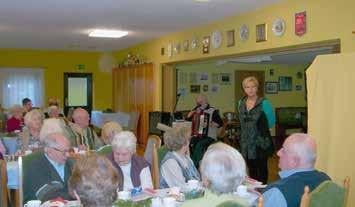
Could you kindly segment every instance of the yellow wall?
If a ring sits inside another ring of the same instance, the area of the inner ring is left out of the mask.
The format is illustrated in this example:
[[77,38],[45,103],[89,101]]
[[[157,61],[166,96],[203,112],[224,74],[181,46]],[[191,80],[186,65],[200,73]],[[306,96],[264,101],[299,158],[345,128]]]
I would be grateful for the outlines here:
[[[112,81],[111,74],[98,71],[98,58],[100,57],[100,53],[94,52],[76,52],[62,51],[28,50],[6,49],[0,49],[0,67],[31,67],[42,68],[44,69],[45,89],[45,102],[50,97],[56,97],[60,99],[61,105],[63,105],[64,89],[64,72],[85,72],[93,74],[93,108],[99,110],[108,108],[112,108]],[[85,64],[85,69],[80,71],[76,68],[78,64]]]
[[[261,71],[265,71],[265,82],[269,81],[276,82],[278,81],[279,76],[292,76],[292,91],[280,91],[276,94],[264,94],[270,101],[274,108],[281,107],[299,107],[306,106],[305,93],[305,82],[303,78],[299,79],[296,74],[300,71],[304,76],[305,65],[280,65],[272,64],[274,65],[266,64],[242,64],[228,63],[221,65],[217,65],[214,63],[200,63],[198,64],[193,64],[189,65],[177,66],[178,71],[187,73],[187,84],[182,84],[177,81],[177,88],[186,88],[188,92],[186,95],[181,95],[177,106],[177,110],[189,110],[195,106],[194,99],[196,95],[195,93],[190,93],[189,72],[207,72],[209,75],[209,80],[203,83],[197,85],[201,85],[201,93],[206,94],[211,105],[219,109],[221,113],[228,111],[235,111],[236,101],[238,100],[234,100],[235,94],[235,90],[234,71],[239,70]],[[219,85],[219,92],[215,93],[211,91],[211,73],[231,73],[231,85]],[[208,85],[209,87],[208,92],[202,92],[203,85]],[[295,85],[302,85],[302,91],[295,91]],[[270,77],[269,70],[274,68],[274,75]]]
[[[355,35],[351,34],[355,27],[355,18],[353,8],[355,8],[355,1],[351,0],[300,0],[296,1],[292,0],[288,0],[265,8],[238,16],[227,18],[211,24],[172,34],[117,52],[115,55],[120,60],[130,52],[144,56],[155,65],[155,76],[156,90],[155,109],[161,109],[161,64],[180,61],[195,60],[209,57],[213,57],[229,55],[235,55],[268,49],[299,45],[315,42],[340,39],[341,43],[341,51],[346,52],[355,51]],[[191,40],[193,36],[198,37],[200,41],[204,36],[209,35],[217,29],[223,32],[224,38],[221,48],[215,49],[211,49],[210,54],[202,54],[201,46],[193,51],[186,52],[182,51],[171,58],[159,55],[161,47],[166,47],[170,43],[182,42],[187,39]],[[250,29],[250,37],[248,41],[242,42],[236,34],[236,46],[227,48],[225,41],[225,31],[232,29],[237,31],[242,24],[247,24]],[[307,11],[307,26],[308,30],[305,36],[299,37],[294,34],[294,13],[303,11]],[[283,18],[286,22],[286,33],[281,37],[277,37],[272,34],[271,27],[273,20],[278,17]],[[268,40],[265,42],[255,43],[255,24],[268,23]]]

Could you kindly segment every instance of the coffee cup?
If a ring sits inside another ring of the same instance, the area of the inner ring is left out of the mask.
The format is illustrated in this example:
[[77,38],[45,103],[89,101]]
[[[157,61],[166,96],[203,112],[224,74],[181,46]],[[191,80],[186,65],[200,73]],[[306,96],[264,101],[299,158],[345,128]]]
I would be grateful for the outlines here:
[[127,191],[118,191],[117,193],[118,199],[125,200],[130,200],[131,196],[131,192]]
[[247,186],[243,185],[239,185],[237,188],[237,194],[240,196],[246,196],[247,194]]
[[198,189],[199,185],[199,181],[197,180],[188,180],[188,184],[187,182],[188,186],[188,187],[191,191],[192,190]]
[[41,203],[41,201],[39,200],[31,200],[27,202],[24,206],[25,207],[40,207]]
[[176,199],[172,197],[167,197],[163,199],[163,201],[164,207],[176,207]]

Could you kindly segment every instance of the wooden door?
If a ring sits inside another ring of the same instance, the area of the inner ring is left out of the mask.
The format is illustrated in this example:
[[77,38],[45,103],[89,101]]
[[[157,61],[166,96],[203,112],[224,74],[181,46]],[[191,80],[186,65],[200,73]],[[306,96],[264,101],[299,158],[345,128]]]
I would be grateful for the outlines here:
[[265,72],[263,71],[235,71],[235,99],[236,105],[240,99],[245,96],[242,86],[242,81],[247,77],[252,76],[256,77],[256,78],[259,82],[258,95],[259,97],[263,97],[264,95],[264,90],[265,76]]
[[143,64],[135,66],[122,68],[115,68],[113,71],[113,106],[115,111],[120,111],[128,113],[138,111],[140,114],[136,133],[139,145],[145,146],[147,140],[148,130],[148,126],[149,112],[154,110],[154,105],[153,103],[154,99],[154,84],[153,80],[154,76],[152,64]]
[[176,102],[176,69],[171,65],[163,65],[162,72],[162,95],[163,93],[162,100],[162,108],[164,112],[172,112],[175,104]]

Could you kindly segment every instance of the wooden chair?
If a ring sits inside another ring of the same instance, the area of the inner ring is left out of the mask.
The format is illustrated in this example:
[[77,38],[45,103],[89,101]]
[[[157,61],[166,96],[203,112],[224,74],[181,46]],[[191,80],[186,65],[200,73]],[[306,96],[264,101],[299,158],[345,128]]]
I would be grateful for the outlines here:
[[153,144],[155,144],[155,146],[157,149],[160,148],[161,144],[161,140],[159,136],[157,135],[149,135],[148,137],[147,144],[145,150],[144,157],[152,166],[153,156]]
[[0,206],[4,207],[8,207],[8,196],[7,179],[7,171],[6,164],[5,160],[0,160],[0,177],[1,181],[0,196]]
[[153,144],[153,145],[152,156],[153,154],[151,167],[152,178],[154,189],[159,189],[160,187],[160,183],[159,168],[158,151],[157,145],[154,143]]
[[350,185],[350,178],[346,177],[343,184],[343,187],[339,186],[339,185],[332,181],[325,181],[319,185],[316,189],[310,193],[310,190],[308,186],[305,186],[304,193],[301,199],[300,207],[345,207],[347,203],[347,201]]

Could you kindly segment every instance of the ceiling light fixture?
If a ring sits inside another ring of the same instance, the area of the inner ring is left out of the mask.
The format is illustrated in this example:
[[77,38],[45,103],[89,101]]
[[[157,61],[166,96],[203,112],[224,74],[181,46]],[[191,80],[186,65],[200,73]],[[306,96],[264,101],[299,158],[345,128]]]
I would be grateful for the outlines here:
[[89,33],[90,38],[91,37],[95,37],[110,38],[120,38],[127,35],[128,33],[128,31],[116,30],[111,30],[99,29],[95,29]]

